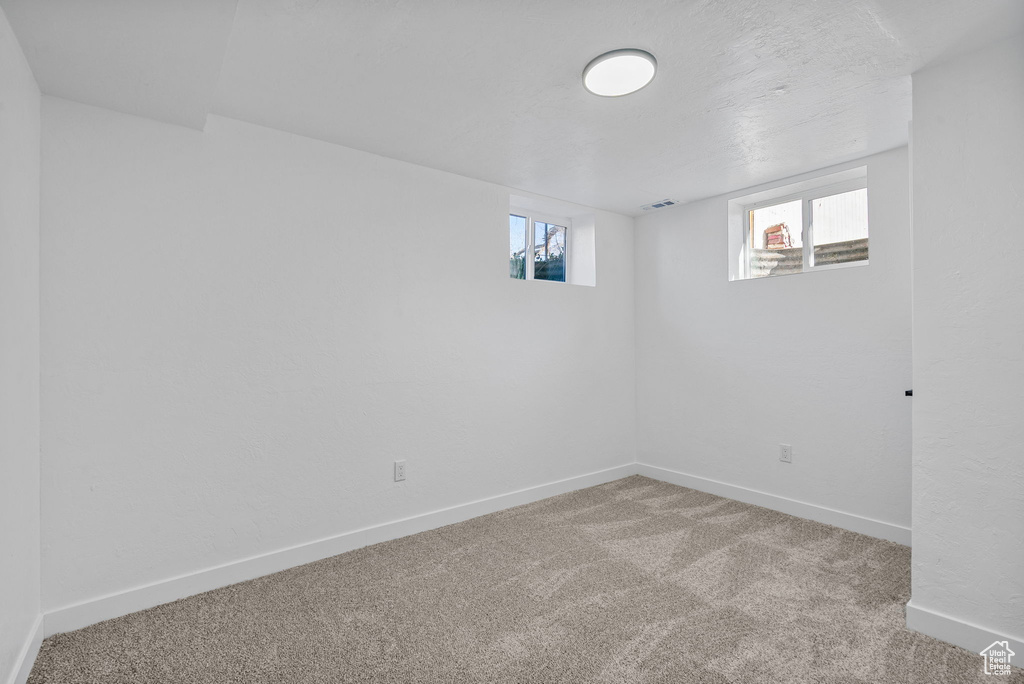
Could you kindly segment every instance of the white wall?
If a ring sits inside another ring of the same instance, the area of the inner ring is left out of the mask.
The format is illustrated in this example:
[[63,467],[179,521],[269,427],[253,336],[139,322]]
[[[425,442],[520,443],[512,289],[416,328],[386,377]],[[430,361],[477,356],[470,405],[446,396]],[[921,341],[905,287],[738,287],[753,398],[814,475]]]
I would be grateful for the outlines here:
[[[43,98],[43,604],[48,610],[358,528],[634,461],[632,219],[596,211],[597,287],[509,280],[506,259],[509,189],[219,117],[211,117],[204,133],[51,98]],[[408,481],[392,482],[392,460],[408,458]]]
[[[914,334],[913,493],[914,536],[912,601],[908,611],[908,625],[978,651],[995,635],[1015,639],[1019,659],[1024,653],[1024,294],[1024,34],[1013,39],[913,75]],[[983,629],[964,629],[966,623]]]
[[0,9],[0,681],[6,681],[18,664],[19,656],[33,637],[33,628],[40,614],[39,563],[39,187],[40,93],[4,13]]
[[[636,229],[637,460],[646,464],[773,495],[754,499],[771,507],[795,500],[906,528],[910,522],[910,399],[903,394],[911,385],[911,305],[909,195],[906,147],[833,169],[868,165],[870,241],[870,265],[745,281],[729,282],[727,195],[664,210],[638,219]],[[785,465],[778,460],[780,442],[793,446],[793,462]],[[814,516],[810,507],[785,509]],[[733,193],[741,197],[763,187]]]

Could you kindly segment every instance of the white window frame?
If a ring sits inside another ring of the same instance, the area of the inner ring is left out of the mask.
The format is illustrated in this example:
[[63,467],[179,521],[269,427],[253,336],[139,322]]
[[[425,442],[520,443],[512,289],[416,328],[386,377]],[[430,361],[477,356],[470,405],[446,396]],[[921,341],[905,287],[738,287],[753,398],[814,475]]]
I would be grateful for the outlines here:
[[751,211],[792,202],[796,200],[802,200],[801,214],[802,218],[801,234],[802,252],[802,273],[840,269],[867,265],[870,259],[832,264],[814,265],[813,216],[813,202],[821,198],[867,188],[867,177],[865,173],[854,178],[829,183],[827,177],[822,179],[824,182],[793,192],[784,192],[759,201],[743,204],[741,208],[742,228],[742,280],[751,279],[750,272],[751,229],[749,216]]
[[[525,273],[525,280],[529,281],[559,283],[563,281],[566,285],[572,281],[570,272],[571,264],[570,252],[571,248],[572,222],[570,218],[542,214],[513,207],[510,207],[509,216],[516,216],[525,219],[527,223],[526,230]],[[537,222],[564,227],[565,234],[564,281],[535,280],[535,226]]]

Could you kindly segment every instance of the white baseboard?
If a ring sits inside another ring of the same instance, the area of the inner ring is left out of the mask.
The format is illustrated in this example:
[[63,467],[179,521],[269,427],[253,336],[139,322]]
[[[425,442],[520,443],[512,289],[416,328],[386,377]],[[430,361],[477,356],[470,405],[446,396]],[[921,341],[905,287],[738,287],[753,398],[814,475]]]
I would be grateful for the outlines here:
[[475,517],[572,491],[616,480],[636,473],[636,463],[629,464],[520,490],[349,532],[179,576],[49,611],[44,616],[43,627],[46,636],[74,630],[182,598],[326,558],[366,546],[467,520]]
[[910,530],[904,527],[729,484],[645,464],[631,463],[616,467],[479,500],[350,532],[201,570],[49,611],[43,617],[44,636],[70,631],[189,596],[308,563],[366,546],[459,522],[482,515],[636,474],[734,499],[906,545],[910,544]]
[[8,684],[25,684],[37,657],[43,640],[43,616],[39,615],[34,622],[32,629],[15,662],[11,672],[6,680]]
[[1018,654],[1015,659],[1019,661],[1011,664],[1020,665],[1024,662],[1024,639],[998,633],[986,628],[914,604],[913,598],[906,604],[906,624],[907,628],[946,642],[954,644],[974,653],[979,653],[996,641],[1008,641],[1010,650]]
[[870,536],[910,546],[912,541],[910,528],[865,517],[764,492],[638,462],[637,471],[640,475],[775,510],[792,515],[820,522]]

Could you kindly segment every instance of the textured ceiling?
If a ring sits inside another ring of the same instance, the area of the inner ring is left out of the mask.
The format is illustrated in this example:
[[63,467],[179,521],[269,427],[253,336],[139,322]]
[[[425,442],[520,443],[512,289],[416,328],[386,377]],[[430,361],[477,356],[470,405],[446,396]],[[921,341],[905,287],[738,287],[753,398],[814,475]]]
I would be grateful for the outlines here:
[[[593,0],[586,3],[552,0],[347,1],[255,0],[215,0],[1,0],[45,93],[196,127],[211,112],[549,196],[635,215],[642,204],[668,197],[685,201],[734,190],[905,144],[910,113],[910,72],[944,57],[1024,30],[1024,1],[1006,0]],[[581,88],[581,70],[593,56],[620,47],[642,47],[658,57],[659,74],[648,88],[625,98],[598,98]]]
[[89,104],[202,129],[215,92],[234,17],[237,0],[0,0],[1,5],[16,33],[42,92]]

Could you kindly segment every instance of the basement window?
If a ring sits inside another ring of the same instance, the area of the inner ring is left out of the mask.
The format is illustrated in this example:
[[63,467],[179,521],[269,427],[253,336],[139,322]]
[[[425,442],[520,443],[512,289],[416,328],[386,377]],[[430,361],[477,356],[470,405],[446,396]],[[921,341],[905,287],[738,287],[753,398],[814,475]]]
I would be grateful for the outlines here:
[[729,201],[730,229],[730,280],[759,278],[867,264],[869,251],[867,186],[866,167],[849,170],[744,196]]
[[541,216],[528,212],[509,214],[510,249],[509,254],[509,273],[511,278],[526,280],[543,280],[557,282],[567,282],[567,277],[570,233],[571,223],[569,219]]

